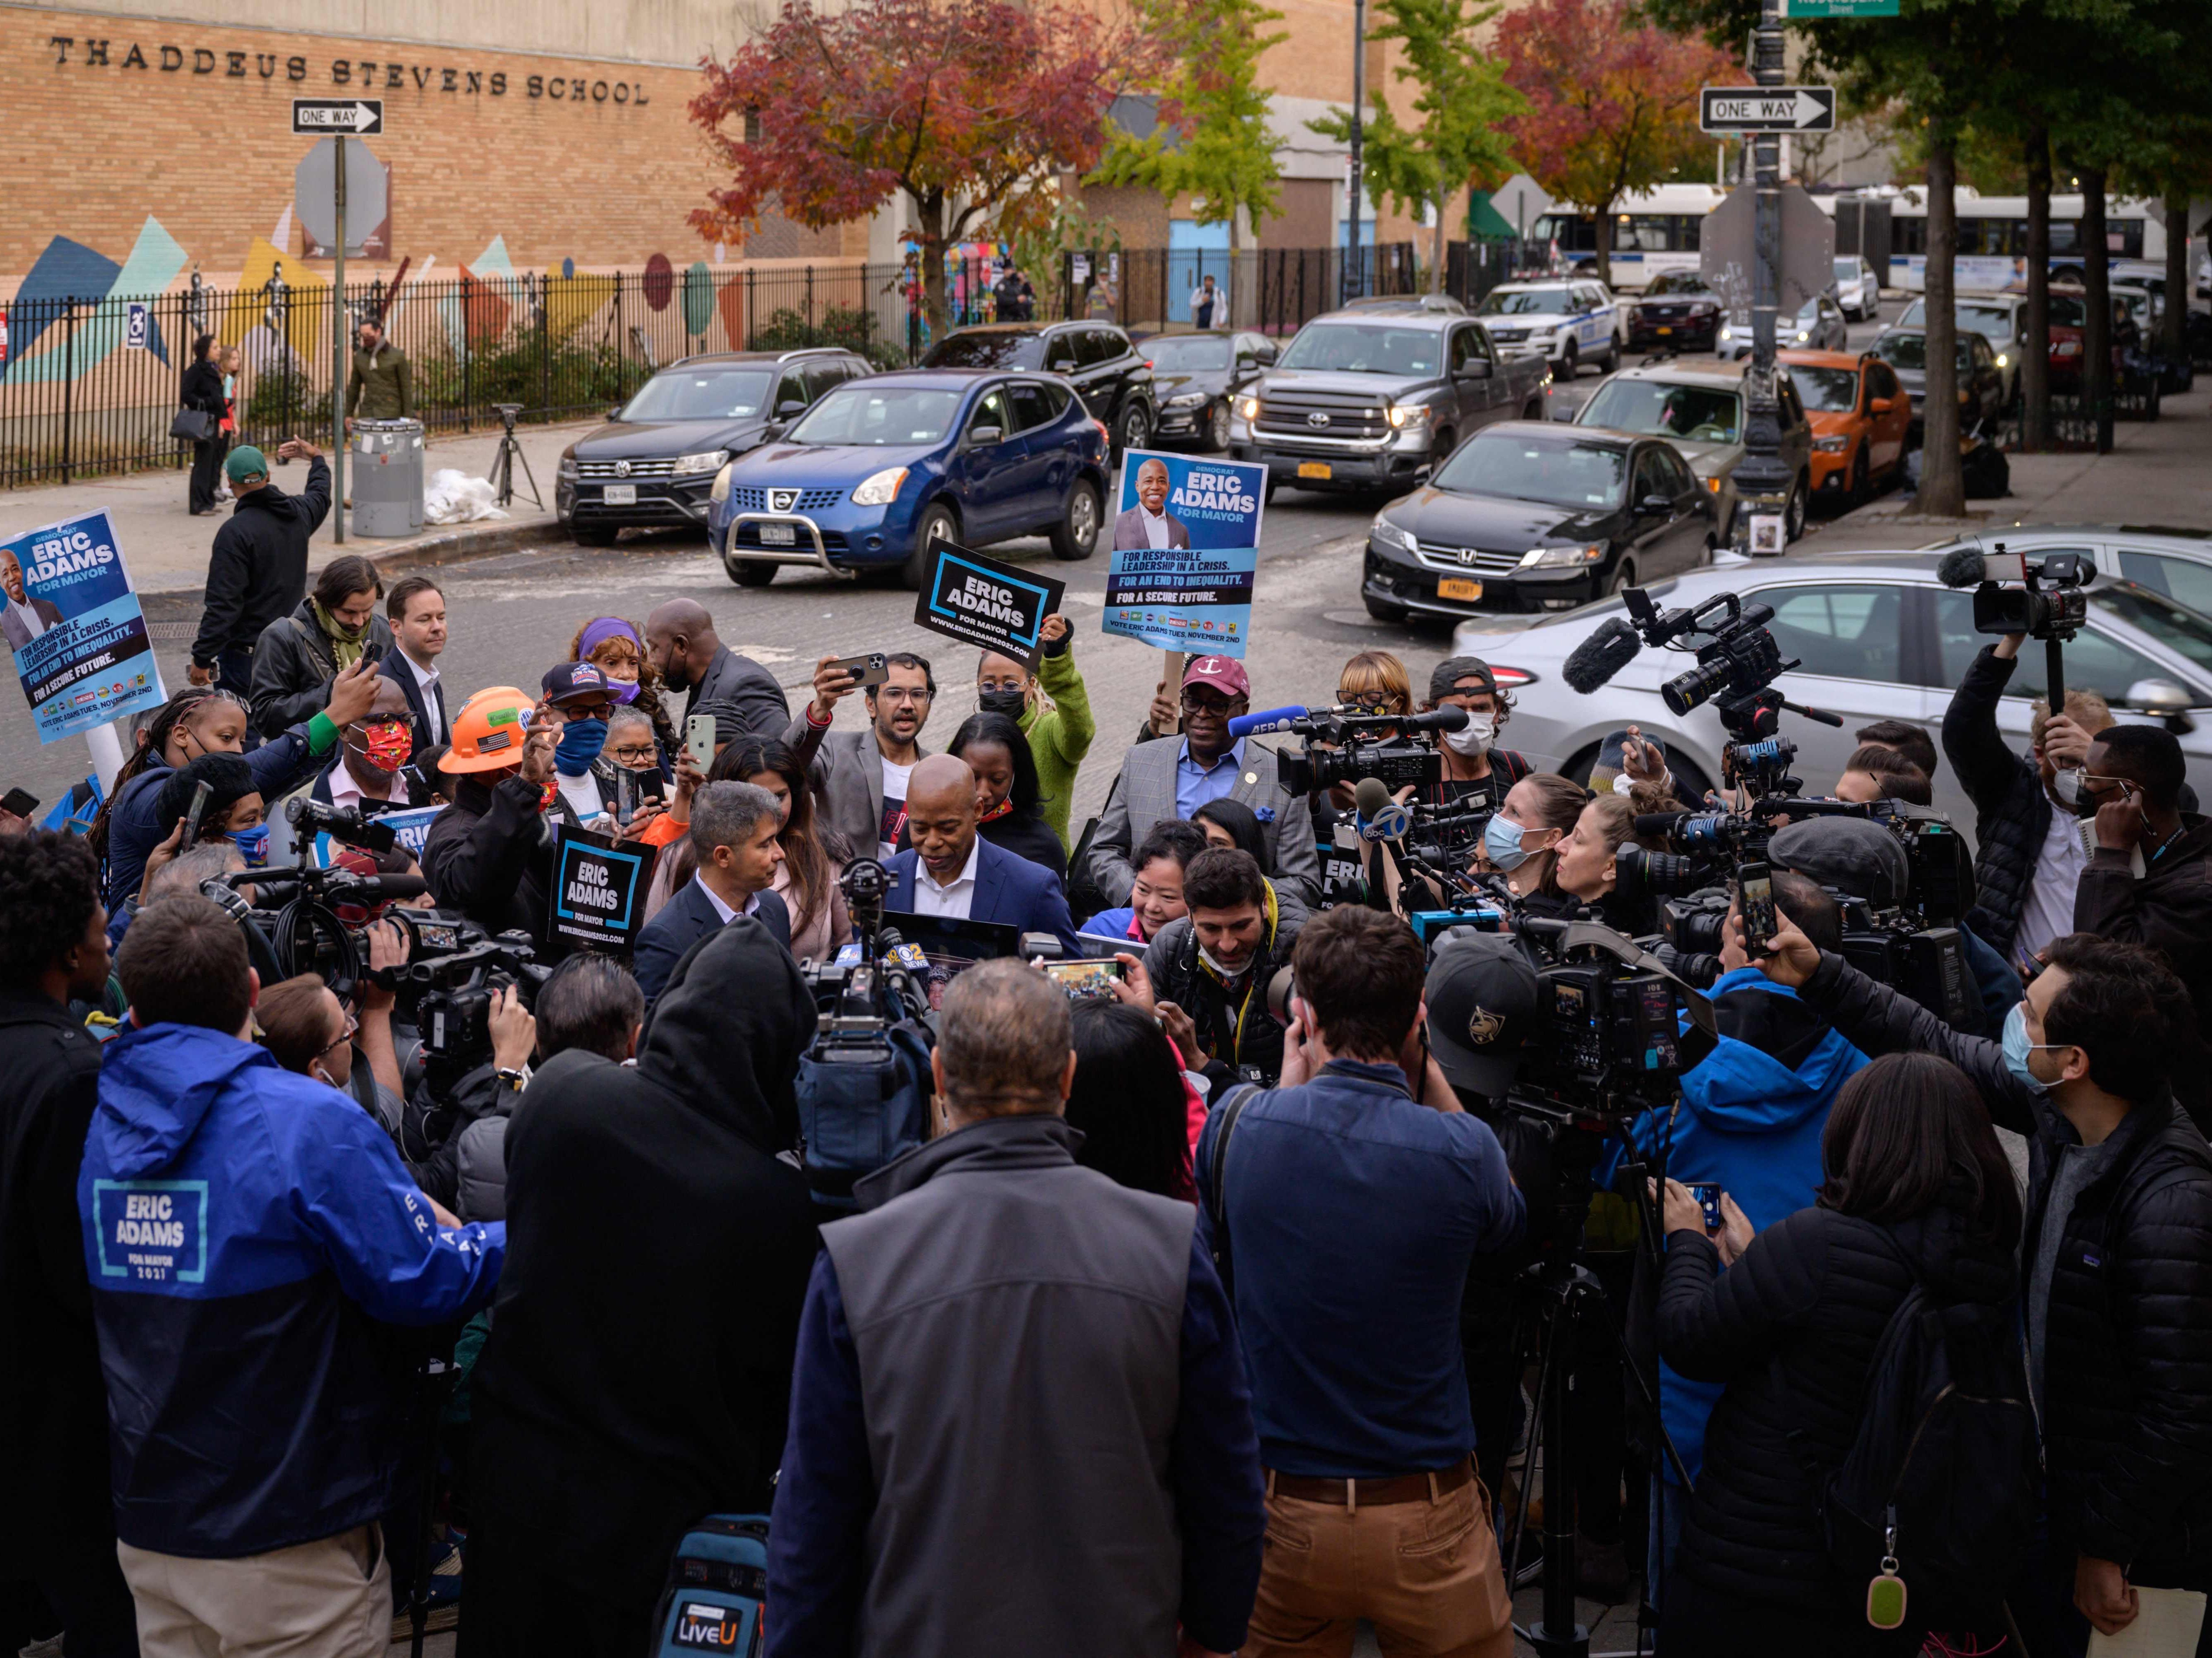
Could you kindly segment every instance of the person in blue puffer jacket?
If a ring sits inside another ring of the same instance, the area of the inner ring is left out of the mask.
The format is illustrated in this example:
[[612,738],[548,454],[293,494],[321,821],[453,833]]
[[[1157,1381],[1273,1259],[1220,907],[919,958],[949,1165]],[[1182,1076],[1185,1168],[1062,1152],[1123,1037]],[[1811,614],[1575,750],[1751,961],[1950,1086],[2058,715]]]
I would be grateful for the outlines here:
[[379,1518],[392,1504],[400,1466],[411,1362],[392,1326],[434,1326],[462,1320],[491,1298],[506,1247],[503,1225],[459,1227],[417,1190],[383,1131],[350,1100],[244,1039],[258,987],[238,924],[204,899],[161,899],[135,920],[116,964],[131,1008],[130,1028],[106,1046],[76,1192],[107,1409],[118,1548],[145,1656],[281,1649],[302,1658],[380,1658],[388,1640],[392,1600]]
[[[1870,1061],[1811,1009],[1750,964],[1742,947],[1740,909],[1732,904],[1721,959],[1724,970],[1708,990],[1720,1035],[1711,1054],[1680,1077],[1680,1105],[1644,1112],[1632,1124],[1629,1137],[1641,1155],[1663,1158],[1667,1177],[1687,1185],[1715,1183],[1723,1188],[1723,1236],[1716,1239],[1725,1262],[1753,1234],[1814,1204],[1824,1178],[1820,1143],[1831,1106],[1844,1082]],[[1706,1423],[1723,1387],[1683,1377],[1661,1362],[1660,1412],[1670,1442],[1692,1483],[1701,1469]],[[1822,948],[1840,950],[1842,918],[1835,899],[1806,875],[1777,867],[1771,876],[1775,905],[1808,937],[1826,940]],[[1654,1579],[1662,1584],[1688,1501],[1670,1462],[1667,1467],[1662,1522],[1651,1533]]]

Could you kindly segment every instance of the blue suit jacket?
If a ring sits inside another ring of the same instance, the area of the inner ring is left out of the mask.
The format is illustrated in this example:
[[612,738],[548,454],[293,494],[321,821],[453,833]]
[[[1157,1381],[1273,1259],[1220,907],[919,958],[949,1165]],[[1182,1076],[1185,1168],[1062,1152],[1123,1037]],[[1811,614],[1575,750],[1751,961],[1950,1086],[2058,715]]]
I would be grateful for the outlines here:
[[[687,952],[701,940],[717,932],[724,923],[711,900],[695,879],[685,883],[641,931],[635,946],[633,972],[650,1008]],[[767,891],[761,892],[756,917],[788,950],[791,936],[788,911],[779,895]]]
[[[969,919],[1010,926],[1024,931],[1047,932],[1057,936],[1068,957],[1082,956],[1060,881],[1048,869],[979,838],[975,887]],[[920,854],[911,848],[896,854],[886,864],[892,881],[886,908],[913,912]]]

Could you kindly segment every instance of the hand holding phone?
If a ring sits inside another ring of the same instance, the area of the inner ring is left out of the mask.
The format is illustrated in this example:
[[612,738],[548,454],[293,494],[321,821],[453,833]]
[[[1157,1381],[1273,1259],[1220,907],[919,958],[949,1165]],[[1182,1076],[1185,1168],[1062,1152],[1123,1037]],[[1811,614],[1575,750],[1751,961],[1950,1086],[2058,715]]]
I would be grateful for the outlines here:
[[212,784],[203,779],[198,783],[183,823],[182,850],[190,850],[198,844],[198,830],[212,793]]
[[888,680],[887,658],[885,653],[871,653],[832,661],[824,665],[823,672],[842,672],[850,679],[845,690],[865,689],[882,685]]
[[1709,1235],[1718,1233],[1723,1225],[1724,1218],[1721,1206],[1722,1189],[1718,1183],[1687,1182],[1689,1191],[1696,1199],[1704,1216],[1705,1229]]
[[716,720],[714,715],[687,715],[684,737],[684,748],[702,771],[710,768],[714,759],[716,744]]
[[1756,958],[1769,954],[1777,927],[1770,865],[1759,863],[1741,865],[1737,873],[1745,949],[1747,955]]

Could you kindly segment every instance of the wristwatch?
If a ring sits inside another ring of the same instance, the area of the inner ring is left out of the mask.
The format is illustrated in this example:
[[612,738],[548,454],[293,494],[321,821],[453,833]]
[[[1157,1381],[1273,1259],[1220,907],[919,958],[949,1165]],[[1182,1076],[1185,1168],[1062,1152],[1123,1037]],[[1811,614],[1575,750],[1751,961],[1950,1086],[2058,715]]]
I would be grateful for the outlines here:
[[495,1070],[496,1080],[507,1083],[516,1092],[520,1093],[526,1088],[531,1076],[531,1069],[527,1064],[520,1068],[501,1067]]

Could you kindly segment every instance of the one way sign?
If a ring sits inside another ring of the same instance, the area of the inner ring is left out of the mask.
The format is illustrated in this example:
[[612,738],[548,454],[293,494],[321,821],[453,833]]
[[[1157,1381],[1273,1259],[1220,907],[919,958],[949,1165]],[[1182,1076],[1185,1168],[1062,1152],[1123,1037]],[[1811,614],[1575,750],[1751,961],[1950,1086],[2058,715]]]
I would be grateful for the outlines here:
[[1771,88],[1701,88],[1700,125],[1705,133],[1718,136],[1761,132],[1831,131],[1835,128],[1836,93],[1829,87]]
[[295,99],[292,101],[293,131],[297,134],[368,137],[383,134],[383,101],[356,99]]

